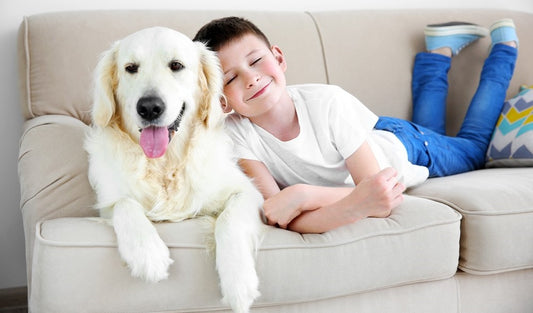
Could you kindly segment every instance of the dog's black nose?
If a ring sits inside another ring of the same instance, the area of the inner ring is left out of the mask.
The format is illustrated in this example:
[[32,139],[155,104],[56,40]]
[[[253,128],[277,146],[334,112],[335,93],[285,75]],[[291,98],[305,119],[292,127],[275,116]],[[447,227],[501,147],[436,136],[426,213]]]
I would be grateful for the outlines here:
[[165,110],[165,104],[161,98],[156,96],[146,96],[139,99],[137,103],[137,111],[140,116],[144,119],[148,121],[152,121],[156,119],[162,115]]

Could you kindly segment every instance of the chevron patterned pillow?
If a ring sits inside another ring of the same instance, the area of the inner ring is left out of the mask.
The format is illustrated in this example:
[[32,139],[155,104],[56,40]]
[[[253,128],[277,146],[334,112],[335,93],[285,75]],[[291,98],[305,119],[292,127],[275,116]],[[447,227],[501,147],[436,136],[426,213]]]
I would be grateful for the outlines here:
[[497,124],[487,151],[487,167],[512,167],[533,166],[533,86],[522,86],[518,95],[506,101]]

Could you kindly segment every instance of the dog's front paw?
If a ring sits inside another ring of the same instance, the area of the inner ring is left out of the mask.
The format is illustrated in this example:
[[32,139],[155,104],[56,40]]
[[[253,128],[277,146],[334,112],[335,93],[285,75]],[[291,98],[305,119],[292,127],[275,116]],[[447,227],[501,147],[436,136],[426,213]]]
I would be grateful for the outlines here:
[[231,306],[234,313],[248,313],[251,306],[256,298],[260,297],[260,293],[258,290],[258,278],[254,270],[246,274],[242,272],[234,277],[230,282],[226,281],[226,283],[221,286],[223,297],[222,302]]
[[148,282],[157,282],[168,278],[168,268],[173,262],[169,255],[169,250],[159,236],[156,235],[151,238],[144,238],[137,241],[132,241],[127,244],[119,245],[119,250],[123,259],[127,264],[131,271],[131,275],[142,279]]

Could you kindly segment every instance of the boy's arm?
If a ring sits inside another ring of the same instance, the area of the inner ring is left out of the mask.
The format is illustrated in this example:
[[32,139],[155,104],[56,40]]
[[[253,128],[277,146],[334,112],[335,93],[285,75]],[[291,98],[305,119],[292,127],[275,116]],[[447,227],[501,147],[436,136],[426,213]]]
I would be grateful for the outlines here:
[[251,160],[240,160],[239,164],[247,175],[251,177],[265,199],[264,206],[265,215],[270,225],[276,225],[303,233],[321,233],[356,221],[367,216],[385,217],[389,215],[392,208],[400,204],[402,200],[401,195],[405,188],[397,183],[395,170],[391,168],[386,169],[378,173],[379,167],[369,145],[365,142],[359,149],[346,160],[347,167],[358,187],[354,188],[327,187],[299,184],[288,187],[280,191],[279,187],[266,167],[262,162]]
[[323,206],[315,210],[304,212],[296,218],[288,225],[288,229],[302,233],[322,233],[344,225],[346,225],[367,217],[385,217],[389,216],[392,209],[400,204],[403,200],[402,192],[406,189],[402,184],[398,183],[396,177],[397,173],[395,169],[391,168],[387,168],[372,176],[362,179],[357,186],[350,193],[340,200],[329,205]]
[[[403,199],[402,194],[405,189],[403,185],[397,182],[395,169],[390,168],[380,171],[378,163],[369,144],[365,141],[351,156],[346,159],[346,165],[357,187],[348,194],[337,194],[338,198],[330,203],[323,203],[313,208],[309,207],[288,224],[289,229],[303,233],[321,233],[356,221],[366,217],[387,217],[393,208],[400,204]],[[316,191],[310,194],[320,197],[320,193]]]
[[[285,188],[275,195],[265,200],[264,205],[264,211],[269,225],[277,225],[281,228],[287,228],[292,221],[299,218],[305,212],[316,210],[322,207],[332,204],[348,195],[355,188],[349,187],[329,187],[301,184],[297,184]],[[324,218],[329,218],[329,216],[324,216]],[[302,223],[306,223],[303,219]]]
[[265,165],[261,161],[246,159],[240,159],[238,163],[241,168],[245,174],[253,180],[253,182],[263,196],[264,199],[267,199],[276,194],[280,192],[280,189],[269,171]]
[[380,171],[379,165],[372,151],[370,146],[366,140],[354,153],[347,158],[345,162],[355,184],[357,185],[365,178],[374,175]]
[[[278,225],[282,228],[287,228],[301,232],[322,232],[353,222],[351,215],[357,215],[357,219],[368,216],[383,216],[382,207],[374,205],[370,206],[371,210],[363,212],[353,212],[357,209],[361,211],[366,208],[344,202],[340,206],[335,204],[353,192],[362,200],[369,196],[371,201],[382,201],[383,191],[379,188],[375,190],[357,190],[363,188],[349,188],[314,186],[299,184],[287,187],[271,197],[265,199],[264,207],[265,215],[270,225]],[[346,160],[347,167],[355,183],[358,184],[364,179],[379,173],[379,166],[369,145],[366,141]],[[391,213],[389,209],[387,215]]]
[[252,179],[254,184],[262,194],[265,200],[264,207],[265,215],[269,224],[274,225],[278,224],[281,228],[286,228],[289,222],[304,211],[313,210],[326,205],[331,204],[343,198],[351,192],[353,188],[344,188],[324,187],[299,184],[287,187],[281,190],[264,164],[260,161],[245,159],[240,159],[239,164],[246,175]]

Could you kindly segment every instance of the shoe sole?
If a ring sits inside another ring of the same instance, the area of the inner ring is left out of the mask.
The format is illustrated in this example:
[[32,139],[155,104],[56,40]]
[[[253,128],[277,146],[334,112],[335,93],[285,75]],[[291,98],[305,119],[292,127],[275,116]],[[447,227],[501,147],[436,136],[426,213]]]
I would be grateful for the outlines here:
[[471,35],[476,35],[482,37],[488,36],[489,32],[486,28],[480,26],[474,25],[470,25],[465,25],[443,26],[426,26],[423,33],[427,36],[446,36],[462,34]]
[[493,23],[490,28],[490,32],[498,28],[505,27],[510,27],[515,28],[515,25],[512,19],[502,19]]

